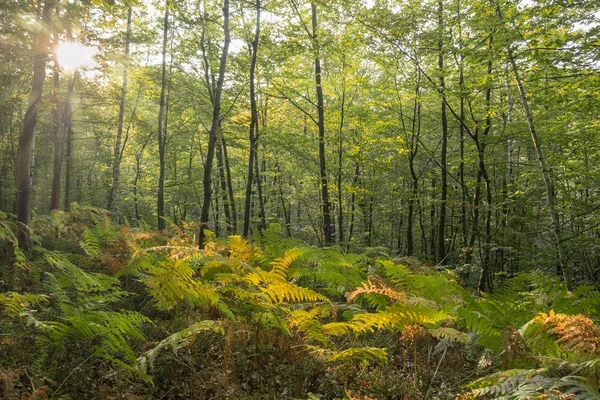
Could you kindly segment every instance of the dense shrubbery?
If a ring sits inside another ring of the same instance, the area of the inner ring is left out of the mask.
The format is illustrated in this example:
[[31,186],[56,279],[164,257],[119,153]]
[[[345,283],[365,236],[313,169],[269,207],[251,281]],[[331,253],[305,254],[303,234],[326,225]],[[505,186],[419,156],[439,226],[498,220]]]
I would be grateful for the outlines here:
[[360,254],[344,254],[335,249],[315,249],[280,238],[275,229],[268,230],[252,244],[236,235],[224,240],[209,235],[204,251],[195,246],[195,226],[172,227],[169,232],[159,233],[114,226],[103,210],[78,208],[69,213],[56,212],[33,222],[34,244],[25,252],[18,246],[14,232],[17,226],[4,214],[0,221],[0,328],[0,391],[6,399],[81,398],[239,398],[474,399],[598,398],[600,355],[600,293],[590,286],[566,293],[559,281],[539,273],[522,274],[509,279],[492,293],[476,296],[462,287],[452,272],[423,265],[414,259],[392,260],[377,249]]

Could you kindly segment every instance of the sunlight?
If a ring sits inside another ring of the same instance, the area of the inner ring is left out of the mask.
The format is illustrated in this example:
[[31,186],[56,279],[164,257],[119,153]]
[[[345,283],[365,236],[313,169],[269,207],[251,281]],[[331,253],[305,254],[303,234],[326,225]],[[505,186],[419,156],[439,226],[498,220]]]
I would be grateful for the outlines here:
[[63,42],[55,49],[55,53],[58,59],[60,66],[68,70],[75,70],[91,62],[93,57],[97,51],[95,48],[85,46],[81,44],[73,42]]

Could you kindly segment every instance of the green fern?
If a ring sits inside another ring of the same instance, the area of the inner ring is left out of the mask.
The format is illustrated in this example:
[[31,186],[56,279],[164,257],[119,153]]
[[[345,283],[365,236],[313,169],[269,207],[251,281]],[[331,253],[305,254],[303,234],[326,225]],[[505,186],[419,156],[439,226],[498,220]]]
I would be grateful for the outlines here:
[[429,332],[432,336],[438,339],[444,339],[460,343],[465,344],[469,343],[470,337],[468,333],[462,332],[453,328],[447,327],[440,327],[438,328],[430,329]]
[[90,338],[101,343],[93,345],[96,355],[112,360],[116,356],[122,355],[127,361],[132,362],[136,360],[135,352],[129,344],[132,339],[142,340],[146,338],[138,327],[145,323],[151,323],[150,319],[138,313],[131,311],[114,312],[110,311],[85,311],[63,304],[62,309],[63,313],[62,322],[51,323],[49,333],[52,340],[56,342],[71,339],[85,340]]
[[498,372],[479,379],[469,385],[472,390],[460,398],[465,399],[486,399],[491,398],[501,400],[529,400],[535,398],[557,398],[556,396],[562,394],[569,394],[575,396],[570,398],[581,400],[592,400],[600,398],[600,393],[582,378],[575,376],[553,377],[554,371],[547,369],[532,369],[528,370],[511,370]]
[[35,294],[27,293],[21,294],[13,292],[7,292],[3,293],[0,293],[0,304],[8,315],[14,317],[21,315],[26,312],[32,312],[31,308],[49,302],[49,296],[41,294]]
[[86,228],[83,233],[83,237],[81,243],[80,241],[81,246],[87,255],[91,256],[95,256],[99,254],[101,249],[100,241],[97,234],[93,230]]
[[4,241],[8,243],[12,248],[14,259],[13,265],[18,268],[25,269],[27,268],[26,258],[25,255],[19,246],[18,240],[14,232],[15,232],[17,228],[16,225],[6,220],[7,215],[0,210],[0,241]]
[[189,345],[194,340],[196,336],[203,332],[210,331],[222,334],[224,334],[223,324],[220,321],[204,320],[193,324],[169,336],[161,341],[150,350],[149,350],[137,359],[137,361],[143,373],[146,374],[154,369],[154,362],[156,358],[162,350],[169,349],[175,353],[181,348]]
[[385,361],[387,358],[387,353],[385,349],[372,347],[366,347],[350,348],[339,351],[312,346],[307,346],[307,348],[310,352],[312,356],[325,361],[330,362],[340,361],[341,362],[347,361],[358,362],[362,364],[367,364]]

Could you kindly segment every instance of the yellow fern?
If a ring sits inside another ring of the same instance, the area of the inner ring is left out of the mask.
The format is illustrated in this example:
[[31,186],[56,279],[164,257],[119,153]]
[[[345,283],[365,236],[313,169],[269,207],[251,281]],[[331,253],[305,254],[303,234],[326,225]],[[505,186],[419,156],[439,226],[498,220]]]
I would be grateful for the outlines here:
[[374,275],[368,277],[368,282],[363,282],[361,286],[357,287],[348,297],[348,302],[352,302],[358,295],[372,293],[384,295],[388,297],[393,300],[405,302],[407,299],[406,293],[400,292],[388,286],[378,277]]

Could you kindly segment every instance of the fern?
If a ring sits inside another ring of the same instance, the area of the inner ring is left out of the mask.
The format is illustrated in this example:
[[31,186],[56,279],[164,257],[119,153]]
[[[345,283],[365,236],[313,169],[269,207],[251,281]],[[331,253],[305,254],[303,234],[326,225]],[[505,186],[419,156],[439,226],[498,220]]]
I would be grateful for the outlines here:
[[141,355],[137,360],[143,373],[147,373],[154,368],[154,361],[161,351],[165,349],[171,349],[175,354],[181,348],[187,346],[192,343],[197,335],[203,332],[210,331],[222,334],[224,334],[224,330],[221,321],[204,320],[193,324],[169,336],[161,341],[150,350]]
[[60,341],[70,338],[81,340],[90,339],[101,342],[93,345],[96,355],[111,360],[120,355],[130,362],[135,362],[135,353],[128,343],[132,339],[143,340],[144,336],[138,326],[146,323],[151,323],[150,319],[138,313],[131,311],[114,312],[110,311],[89,311],[85,312],[70,306],[63,305],[63,322],[57,322],[49,324],[49,333],[52,341]]
[[583,379],[575,376],[553,377],[550,369],[534,369],[532,370],[514,370],[502,371],[482,378],[470,384],[471,391],[459,397],[461,399],[483,399],[492,398],[502,400],[514,399],[525,400],[536,398],[546,398],[569,399],[590,400],[600,398],[600,393]]
[[468,333],[462,332],[450,327],[440,327],[438,328],[430,329],[429,332],[432,336],[438,339],[444,339],[460,343],[465,344],[469,343],[470,337]]
[[12,248],[14,259],[13,265],[18,268],[25,269],[27,268],[26,258],[25,255],[19,246],[18,240],[14,232],[16,231],[16,225],[6,220],[7,215],[0,210],[0,241],[4,241],[8,243]]
[[0,304],[8,315],[14,317],[30,311],[30,307],[34,307],[44,303],[48,303],[50,297],[42,294],[35,294],[27,293],[21,294],[13,292],[6,292],[4,293],[0,293]]
[[144,273],[141,280],[147,287],[155,302],[157,308],[164,310],[169,310],[186,300],[191,304],[196,305],[206,304],[213,305],[218,302],[219,296],[209,288],[205,287],[200,281],[195,278],[195,273],[188,262],[181,260],[165,260]]
[[363,364],[367,364],[384,361],[387,359],[387,353],[385,349],[372,347],[349,348],[344,350],[338,351],[312,346],[307,346],[308,349],[314,357],[328,362],[341,361],[349,361],[358,362]]
[[371,275],[366,283],[364,282],[352,292],[349,294],[348,299],[349,302],[353,301],[358,295],[365,294],[376,294],[385,296],[392,300],[406,302],[407,298],[407,294],[395,290],[385,285],[381,280],[376,278],[375,276]]
[[96,256],[100,251],[100,241],[97,235],[90,229],[86,228],[83,233],[83,238],[81,242],[80,241],[81,246],[87,255],[92,256]]
[[264,294],[266,299],[273,303],[296,302],[315,302],[319,301],[328,302],[328,298],[312,290],[298,286],[288,282],[277,282],[273,283],[268,283],[266,287],[261,287],[260,289]]
[[277,279],[284,281],[288,280],[288,274],[291,267],[295,260],[299,258],[304,252],[302,249],[294,248],[285,252],[284,256],[275,260],[271,264],[271,272],[275,277]]

